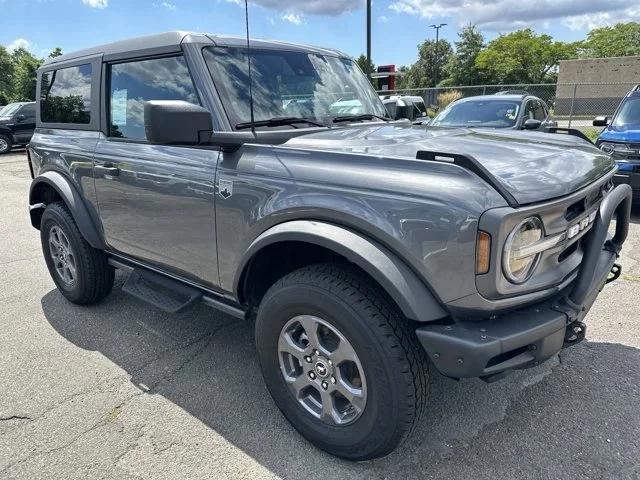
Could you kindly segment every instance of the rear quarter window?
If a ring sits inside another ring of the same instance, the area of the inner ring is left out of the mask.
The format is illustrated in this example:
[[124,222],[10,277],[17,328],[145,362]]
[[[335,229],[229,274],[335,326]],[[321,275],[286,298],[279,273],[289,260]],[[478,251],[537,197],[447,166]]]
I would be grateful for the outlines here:
[[41,121],[47,123],[89,124],[91,120],[91,96],[92,68],[91,63],[42,73],[41,81],[41,95],[40,99]]

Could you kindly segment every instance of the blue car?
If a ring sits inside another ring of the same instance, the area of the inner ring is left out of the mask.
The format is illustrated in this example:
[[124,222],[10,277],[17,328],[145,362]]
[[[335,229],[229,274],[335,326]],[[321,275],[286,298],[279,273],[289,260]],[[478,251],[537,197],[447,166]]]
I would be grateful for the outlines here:
[[614,179],[615,183],[627,183],[634,189],[634,201],[640,200],[640,85],[637,85],[625,96],[612,117],[596,117],[592,125],[605,127],[597,139],[596,144],[601,150],[613,156],[619,166],[619,170]]

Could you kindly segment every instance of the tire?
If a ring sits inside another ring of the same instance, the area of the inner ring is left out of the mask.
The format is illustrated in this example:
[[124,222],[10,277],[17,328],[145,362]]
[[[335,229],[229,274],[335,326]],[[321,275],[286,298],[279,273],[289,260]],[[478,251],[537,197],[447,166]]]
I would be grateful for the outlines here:
[[5,135],[0,135],[0,154],[5,154],[10,152],[12,147],[12,142],[11,138]]
[[[51,276],[62,295],[73,303],[83,305],[95,304],[105,298],[112,290],[115,275],[114,268],[108,264],[107,257],[103,251],[95,249],[88,244],[78,229],[76,223],[65,205],[61,203],[54,203],[47,206],[42,216],[40,229],[41,235],[41,242],[45,260]],[[73,265],[73,276],[64,277],[71,271],[71,267],[66,269],[61,267],[62,263],[61,250],[56,247],[56,243],[69,246],[64,248],[70,252],[66,256],[66,265]],[[53,252],[58,260],[54,260]]]
[[[384,456],[396,448],[415,428],[426,404],[428,384],[427,358],[408,322],[397,307],[376,283],[353,267],[340,264],[318,264],[303,268],[287,275],[275,283],[264,296],[258,310],[255,329],[258,358],[266,384],[277,406],[298,432],[319,448],[342,458],[360,461]],[[333,400],[329,405],[337,410],[346,397],[335,391],[341,384],[346,364],[350,373],[357,372],[349,384],[355,391],[364,392],[366,401],[362,410],[363,396],[354,397],[359,401],[344,409],[346,418],[354,418],[344,424],[337,424],[333,411],[322,419],[325,410],[314,403],[319,398],[324,399],[328,393]],[[350,346],[358,361],[340,363],[336,352],[349,350]],[[337,358],[330,363],[331,375],[328,390],[319,382],[332,355]],[[314,328],[319,339],[324,335],[319,352],[310,354]],[[341,337],[333,352],[325,354],[328,342],[336,345],[332,335]],[[305,382],[311,384],[297,393],[295,389]],[[291,349],[285,337],[294,342],[297,348]],[[306,349],[301,358],[298,347]],[[309,380],[312,371],[317,380]],[[312,337],[306,334],[310,328]],[[295,349],[295,355],[287,352]]]

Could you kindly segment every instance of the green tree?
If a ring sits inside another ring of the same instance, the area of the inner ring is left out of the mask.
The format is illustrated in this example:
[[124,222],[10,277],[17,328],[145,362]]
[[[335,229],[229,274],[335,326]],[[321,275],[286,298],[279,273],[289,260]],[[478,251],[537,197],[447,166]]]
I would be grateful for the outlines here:
[[479,71],[489,83],[509,84],[553,82],[557,75],[557,68],[561,59],[573,58],[577,55],[579,44],[554,41],[549,35],[537,35],[532,29],[528,28],[502,35],[489,43],[486,48],[477,55],[475,63]]
[[36,72],[43,60],[38,59],[24,48],[17,48],[11,55],[14,70],[13,81],[13,86],[11,96],[11,101],[31,101],[35,100],[36,90]]
[[374,63],[372,61],[368,61],[366,55],[362,54],[356,59],[356,62],[360,68],[366,75],[370,75],[372,73],[376,71],[376,67]]
[[13,84],[13,70],[14,72],[13,62],[11,56],[7,51],[5,47],[0,45],[0,105],[4,105],[10,102],[12,96]]
[[436,40],[425,40],[419,47],[419,56],[417,61],[407,70],[406,74],[401,77],[398,88],[404,89],[409,88],[423,88],[435,86],[435,78],[443,79],[445,67],[453,53],[451,45],[447,40],[439,40],[436,50]]
[[640,55],[640,23],[636,22],[630,22],[626,23],[619,23],[613,26],[608,26],[594,29],[589,32],[586,40],[583,44],[584,49],[583,56],[593,58]]
[[484,38],[481,32],[477,29],[475,25],[466,25],[458,34],[459,40],[455,42],[455,53],[452,54],[444,68],[447,79],[443,83],[450,85],[476,85],[482,83],[482,76],[480,71],[476,65],[476,59],[478,55],[482,50],[484,46]]
[[63,53],[61,48],[56,46],[48,56],[48,58],[55,58],[61,56]]

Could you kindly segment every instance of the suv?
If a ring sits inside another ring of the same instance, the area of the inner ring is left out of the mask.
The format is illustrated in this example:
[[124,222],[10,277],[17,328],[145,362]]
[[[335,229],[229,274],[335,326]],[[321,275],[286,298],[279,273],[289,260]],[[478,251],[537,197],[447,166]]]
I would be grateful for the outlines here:
[[606,153],[611,155],[618,164],[619,170],[614,179],[615,183],[626,183],[632,186],[636,200],[640,199],[640,85],[637,85],[625,96],[612,117],[604,116],[596,117],[593,122],[593,126],[605,127],[596,140],[596,145]]
[[19,102],[10,104],[0,109],[0,154],[8,153],[12,147],[17,146],[26,145],[30,140],[34,132],[36,124],[35,119],[35,102]]
[[499,128],[521,130],[541,130],[557,127],[557,123],[550,117],[549,109],[545,102],[539,98],[522,91],[507,91],[489,95],[485,95],[462,98],[450,104],[431,121],[430,125],[448,127],[478,127]]
[[[31,223],[39,230],[45,262],[59,291],[71,302],[85,305],[99,302],[111,292],[116,268],[128,274],[123,290],[168,312],[179,312],[200,301],[237,318],[254,320],[257,356],[267,386],[277,406],[300,433],[322,449],[347,459],[360,460],[388,454],[412,431],[427,408],[428,364],[448,378],[479,377],[491,382],[516,369],[532,367],[585,338],[584,318],[605,283],[621,274],[616,259],[628,232],[631,191],[627,185],[611,186],[616,163],[591,144],[571,135],[464,129],[440,129],[384,120],[385,108],[356,63],[338,51],[252,39],[249,52],[242,39],[201,34],[174,32],[124,41],[50,59],[38,71],[37,129],[27,151],[33,179],[29,195]],[[331,106],[347,100],[359,105],[357,114],[335,116]],[[606,232],[613,217],[617,219],[614,238]]]

